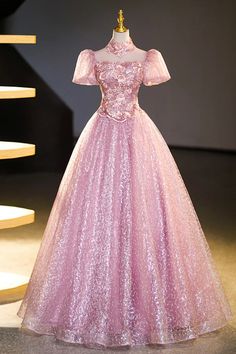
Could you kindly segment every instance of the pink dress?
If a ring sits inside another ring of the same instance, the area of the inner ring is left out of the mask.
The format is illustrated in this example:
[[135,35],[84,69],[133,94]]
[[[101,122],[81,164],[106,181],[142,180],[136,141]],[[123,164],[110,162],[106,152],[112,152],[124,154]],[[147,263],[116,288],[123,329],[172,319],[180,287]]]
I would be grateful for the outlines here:
[[[171,78],[160,51],[153,49],[148,50],[144,61],[96,61],[94,50],[86,49],[79,53],[72,81],[77,84],[99,85],[102,92],[101,105],[88,121],[75,146],[60,184],[45,230],[27,290],[17,314],[22,320],[21,330],[28,329],[41,334],[53,335],[57,339],[96,348],[100,347],[172,343],[192,339],[225,326],[233,316],[199,220],[175,161],[161,133],[146,112],[138,104],[138,92],[141,84],[149,86],[162,83]],[[119,43],[110,40],[108,47],[120,58]],[[134,44],[131,39],[122,46],[127,53],[133,49]]]

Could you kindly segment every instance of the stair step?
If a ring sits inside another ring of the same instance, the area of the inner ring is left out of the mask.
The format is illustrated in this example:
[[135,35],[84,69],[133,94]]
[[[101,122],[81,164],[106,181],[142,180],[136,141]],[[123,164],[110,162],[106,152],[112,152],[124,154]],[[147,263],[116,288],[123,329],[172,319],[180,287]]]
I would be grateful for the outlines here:
[[34,210],[18,207],[12,206],[0,205],[0,229],[11,228],[31,223],[35,222],[34,221],[35,214]]
[[16,142],[0,141],[0,159],[6,159],[17,158],[34,155],[35,153],[35,145],[33,144],[24,143]]
[[0,99],[22,98],[35,97],[36,95],[36,90],[35,88],[25,87],[7,86],[0,86]]
[[6,34],[8,35],[0,35],[0,44],[8,44],[12,43],[25,44],[35,44],[36,42],[36,35],[12,35]]
[[10,303],[21,300],[23,297],[26,290],[29,279],[29,277],[21,274],[4,272],[0,272],[0,305]]

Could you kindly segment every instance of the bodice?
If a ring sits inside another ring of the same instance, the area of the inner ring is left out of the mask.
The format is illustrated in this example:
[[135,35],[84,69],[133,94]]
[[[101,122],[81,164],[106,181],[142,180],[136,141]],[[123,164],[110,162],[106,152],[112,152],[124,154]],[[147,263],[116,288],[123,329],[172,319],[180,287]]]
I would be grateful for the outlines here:
[[99,114],[108,116],[110,118],[117,121],[123,121],[134,116],[135,110],[140,109],[138,101],[138,91],[143,79],[143,63],[138,61],[122,62],[117,61],[115,62],[102,61],[100,62],[95,62],[95,75],[101,89],[102,95],[102,99],[98,111]]
[[85,49],[81,51],[78,57],[72,81],[77,84],[94,85],[99,85],[101,90],[102,96],[101,102],[97,111],[99,115],[107,117],[119,122],[122,122],[135,117],[135,110],[140,110],[138,99],[138,93],[141,83],[147,86],[156,85],[169,80],[171,77],[161,53],[155,49],[149,49],[146,53],[145,59],[140,60],[124,60],[123,55],[134,50],[136,47],[130,37],[126,42],[118,43],[113,39],[107,44],[106,48],[108,52],[113,53],[116,57],[115,61],[101,60],[96,60],[95,53],[92,49]]

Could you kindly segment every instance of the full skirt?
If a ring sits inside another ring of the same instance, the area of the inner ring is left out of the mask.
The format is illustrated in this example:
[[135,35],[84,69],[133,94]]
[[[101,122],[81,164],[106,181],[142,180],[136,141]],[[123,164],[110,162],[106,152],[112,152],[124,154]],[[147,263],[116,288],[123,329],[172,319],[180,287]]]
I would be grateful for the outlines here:
[[233,316],[210,250],[189,195],[174,159],[161,133],[146,112],[142,109],[133,118],[120,123],[94,113],[87,123],[75,146],[62,179],[50,213],[39,250],[24,298],[17,313],[22,319],[21,329],[29,329],[41,334],[54,335],[56,339],[96,347],[102,346],[139,345],[155,343],[164,344],[197,338],[201,334],[212,331],[224,326]]

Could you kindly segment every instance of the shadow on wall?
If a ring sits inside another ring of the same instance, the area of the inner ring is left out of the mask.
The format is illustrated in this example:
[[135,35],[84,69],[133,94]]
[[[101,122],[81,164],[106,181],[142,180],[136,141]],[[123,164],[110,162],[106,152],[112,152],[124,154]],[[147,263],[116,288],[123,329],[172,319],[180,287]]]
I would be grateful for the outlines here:
[[0,67],[3,68],[0,75],[1,85],[6,86],[17,86],[36,87],[36,97],[34,98],[0,100],[1,122],[0,140],[17,141],[36,144],[36,155],[18,160],[1,161],[1,165],[7,170],[17,170],[18,172],[23,170],[42,171],[61,171],[65,168],[73,148],[73,112],[66,105],[38,75],[11,45],[0,45]]
[[[1,167],[5,171],[15,171],[19,172],[26,171],[64,171],[73,148],[73,112],[40,77],[15,48],[9,44],[2,44],[0,47],[0,82],[2,86],[15,86],[36,87],[36,97],[32,98],[16,99],[4,99],[0,100],[1,123],[0,139],[6,141],[15,141],[36,144],[36,155],[24,158],[1,161]],[[15,12],[25,0],[14,0],[12,1],[2,1],[0,5],[0,31],[4,35],[5,22],[5,18]]]

